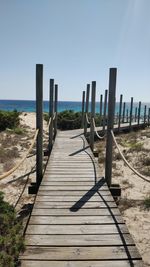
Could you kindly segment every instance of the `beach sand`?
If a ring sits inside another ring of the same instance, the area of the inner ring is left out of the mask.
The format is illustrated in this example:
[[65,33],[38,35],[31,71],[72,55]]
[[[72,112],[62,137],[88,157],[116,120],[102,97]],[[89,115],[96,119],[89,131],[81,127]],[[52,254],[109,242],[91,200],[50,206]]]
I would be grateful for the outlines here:
[[[124,219],[141,255],[142,255],[144,262],[144,267],[150,266],[150,210],[146,209],[143,204],[143,200],[150,195],[150,183],[145,182],[131,171],[123,162],[118,156],[113,163],[113,183],[120,183],[122,190],[122,194],[119,205],[121,211]],[[24,135],[19,135],[9,132],[8,133],[4,132],[1,133],[1,146],[5,144],[5,147],[11,149],[17,146],[18,156],[7,160],[7,162],[0,162],[0,173],[4,173],[4,164],[6,169],[9,168],[9,164],[16,164],[24,156],[32,141],[35,131],[35,113],[21,113],[21,126],[24,130]],[[0,181],[0,191],[5,192],[5,200],[14,205],[17,201],[22,191],[28,176],[23,175],[35,170],[35,154],[33,156],[25,160],[25,162],[12,174],[6,178]],[[128,156],[128,160],[140,171],[143,167],[138,163],[143,156],[150,157],[150,129],[149,129],[139,131],[136,137],[136,141],[143,144],[142,145],[141,151],[134,151],[128,152],[129,147],[123,146],[124,138],[130,140],[130,136],[124,135],[118,136],[117,139],[123,152]],[[28,194],[28,186],[23,195],[16,208],[18,211],[33,203],[34,196]],[[47,130],[47,124],[44,120],[44,147],[46,148],[48,139]],[[104,168],[103,159],[100,165],[101,175],[104,175]],[[35,171],[29,177],[29,183],[35,180]],[[104,144],[97,142],[96,146],[104,149]],[[35,147],[32,152],[35,153]],[[117,150],[115,148],[115,150],[117,156]],[[142,153],[142,148],[144,148]]]

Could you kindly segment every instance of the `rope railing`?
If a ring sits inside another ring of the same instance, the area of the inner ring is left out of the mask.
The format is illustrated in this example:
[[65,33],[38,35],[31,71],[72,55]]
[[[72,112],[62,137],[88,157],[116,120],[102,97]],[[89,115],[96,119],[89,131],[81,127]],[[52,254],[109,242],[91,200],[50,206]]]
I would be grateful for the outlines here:
[[48,130],[49,130],[50,125],[52,120],[50,116],[48,123],[47,131]]
[[55,120],[56,116],[56,111],[53,116],[53,122]]
[[120,149],[114,135],[113,131],[111,129],[111,134],[114,142],[116,146],[121,157],[128,167],[137,175],[142,179],[145,181],[150,183],[150,180],[145,177],[145,176],[141,174],[130,165],[130,164],[126,159]]
[[20,167],[20,166],[26,159],[29,154],[32,150],[33,147],[38,135],[39,129],[37,129],[35,133],[34,137],[30,146],[28,150],[27,151],[27,152],[24,157],[19,161],[21,162],[19,162],[10,170],[6,172],[1,175],[0,176],[0,180],[5,178],[7,177]]
[[89,125],[91,123],[88,118],[88,114],[86,112],[85,116],[86,114],[86,120]]
[[94,130],[96,134],[99,139],[104,139],[106,135],[105,133],[103,136],[101,136],[99,135],[95,124],[95,119],[93,117],[92,121],[93,121]]

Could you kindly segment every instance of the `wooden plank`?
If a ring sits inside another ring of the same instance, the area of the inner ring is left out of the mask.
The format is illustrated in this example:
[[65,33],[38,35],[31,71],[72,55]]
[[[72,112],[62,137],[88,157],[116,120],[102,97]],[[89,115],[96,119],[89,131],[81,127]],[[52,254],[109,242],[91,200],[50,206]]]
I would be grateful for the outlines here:
[[64,225],[71,224],[99,224],[99,225],[101,224],[124,223],[124,222],[121,216],[117,215],[119,216],[115,216],[115,221],[113,217],[112,219],[112,216],[74,216],[31,216],[29,224],[60,224]]
[[[81,186],[83,187],[79,186],[75,186],[75,185],[73,186],[67,186],[67,190],[74,190],[81,191],[79,190],[83,191],[84,190],[88,191],[92,188],[89,186]],[[66,186],[51,186],[53,185],[49,186],[48,185],[46,186],[47,190],[53,190],[64,191],[66,190]],[[44,185],[42,186],[41,184],[40,188],[41,190],[45,190]],[[102,186],[99,190],[99,191],[102,190],[103,187],[105,189],[107,187]]]
[[92,181],[86,181],[88,182],[84,181],[76,181],[72,182],[74,181],[69,182],[67,181],[62,181],[64,182],[59,181],[59,177],[58,180],[53,181],[49,180],[49,186],[51,185],[55,186],[54,185],[58,186],[59,184],[59,186],[63,185],[68,186],[68,185],[72,186],[76,185],[74,186],[79,186],[77,185],[82,186],[84,185],[92,187],[96,184]]
[[[65,202],[69,201],[74,202],[72,201],[76,202],[79,201],[83,202],[92,201],[97,202],[101,201],[101,197],[99,195],[95,195],[91,196],[90,194],[85,196],[84,195],[80,197],[81,196],[67,196],[69,195],[65,196],[46,196],[48,195],[44,196],[38,195],[37,196],[36,200],[39,201],[46,201],[61,202],[61,201]],[[113,197],[110,195],[108,196],[103,196],[103,199],[106,201],[113,201]]]
[[125,224],[118,224],[117,226],[114,224],[105,224],[100,226],[98,225],[35,225],[37,226],[29,224],[27,230],[26,234],[49,234],[47,235],[54,234],[58,234],[56,235],[63,234],[65,235],[76,234],[80,235],[85,234],[106,234],[129,233],[127,228]]
[[[69,209],[76,203],[72,202],[54,202],[56,203],[49,201],[50,202],[45,201],[47,202],[41,201],[36,201],[36,203],[34,205],[35,208],[51,208],[55,209],[60,208],[69,208]],[[108,202],[107,200],[107,205],[103,202],[98,202],[100,203],[94,202],[88,202],[84,204],[84,208],[90,209],[93,208],[91,209],[103,208],[107,208],[105,207],[112,208],[117,207],[116,203],[114,201]],[[80,208],[80,205],[79,204],[75,205]]]
[[[92,216],[92,215],[96,216],[101,215],[101,216],[110,215],[110,211],[106,208],[107,209],[83,209],[83,208],[78,210],[77,212],[73,212],[69,210],[71,209],[53,209],[49,208],[45,209],[38,209],[34,208],[32,212],[32,215],[42,216],[51,215],[55,215],[53,216],[60,215],[58,216],[64,215],[77,216],[81,215],[84,216],[84,215],[88,216]],[[120,215],[120,212],[118,208],[112,208],[111,210],[111,214],[116,215]]]
[[133,266],[138,267],[143,267],[142,261],[133,260],[132,262],[132,266],[130,263],[129,260],[108,261],[85,261],[49,261],[43,260],[45,261],[40,261],[40,258],[37,262],[37,260],[33,261],[29,260],[22,260],[22,262],[21,266],[24,267],[128,267]]
[[[45,190],[41,190],[41,188],[38,192],[39,197],[40,195],[55,196],[79,196],[81,197],[86,194],[89,195],[94,192],[96,196],[97,194],[98,196],[98,193],[94,191],[92,191],[88,193],[86,192],[88,191],[74,191],[76,190],[72,191],[74,190],[70,191],[67,191],[67,187],[65,191],[56,191],[58,190],[54,191],[48,190],[47,189],[45,185]],[[111,195],[110,191],[106,190],[102,190],[104,191],[100,191],[100,193],[102,196]]]
[[126,246],[128,245],[132,245],[134,244],[133,240],[130,235],[131,234],[122,234],[121,236],[118,234],[107,235],[105,234],[100,235],[96,234],[97,235],[91,235],[85,234],[87,235],[82,234],[82,236],[80,235],[67,235],[67,239],[65,235],[42,235],[34,234],[36,235],[31,234],[31,235],[26,234],[26,236],[25,241],[26,245],[35,246],[62,246],[108,246],[120,246],[125,244]]
[[28,246],[26,250],[21,259],[46,260],[51,260],[49,261],[56,260],[87,260],[117,260],[124,259],[122,260],[133,259],[141,259],[141,258],[135,246],[127,246],[129,247],[121,246],[115,246],[101,247],[97,246],[91,247],[49,247],[31,246],[33,247]]
[[57,181],[57,180],[60,181],[64,181],[75,182],[73,181],[78,182],[78,181],[85,182],[83,181],[92,182],[90,181],[94,182],[94,178],[89,177],[88,179],[88,177],[84,177],[83,175],[83,177],[75,176],[72,177],[71,175],[71,177],[67,175],[68,176],[64,175],[58,176],[53,176],[49,177],[48,175],[45,175],[43,181],[42,180],[42,185],[46,184],[46,182]]

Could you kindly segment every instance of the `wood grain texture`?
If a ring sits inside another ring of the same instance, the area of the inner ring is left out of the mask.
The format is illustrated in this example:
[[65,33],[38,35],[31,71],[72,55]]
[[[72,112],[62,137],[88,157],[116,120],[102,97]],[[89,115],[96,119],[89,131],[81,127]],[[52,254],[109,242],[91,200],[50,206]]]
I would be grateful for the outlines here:
[[[122,246],[110,246],[102,247],[96,246],[92,247],[85,247],[81,246],[75,247],[49,247],[31,246],[33,247],[27,246],[26,252],[22,255],[21,259],[42,260],[73,260],[110,260],[133,259],[141,259],[141,258],[135,246],[128,246],[128,251],[126,247]],[[131,266],[130,264],[127,266]]]
[[132,266],[139,267],[143,267],[142,261],[140,260],[133,260],[131,266],[128,260],[110,261],[72,261],[43,261],[37,260],[39,261],[22,260],[22,267],[127,267]]

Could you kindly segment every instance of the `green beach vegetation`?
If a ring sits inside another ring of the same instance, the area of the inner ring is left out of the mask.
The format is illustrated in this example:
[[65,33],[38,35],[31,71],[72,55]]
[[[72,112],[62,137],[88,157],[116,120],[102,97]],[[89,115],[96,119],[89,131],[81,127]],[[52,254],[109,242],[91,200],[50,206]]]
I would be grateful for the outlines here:
[[[77,129],[81,128],[82,120],[82,112],[76,112],[72,110],[65,110],[63,111],[58,113],[57,121],[57,125],[58,129],[63,130],[68,130]],[[95,116],[95,120],[96,126],[99,126],[100,122],[100,117],[98,113],[96,113]],[[49,121],[49,117],[48,113],[44,113],[44,118],[47,122]],[[90,112],[88,115],[90,121]]]
[[20,112],[16,111],[18,110],[10,111],[4,111],[0,110],[0,131],[6,130],[7,128],[12,129],[14,129],[18,127],[19,125],[20,120],[19,118]]
[[1,191],[0,194],[0,267],[16,267],[18,263],[18,257],[20,252],[24,250],[24,244],[22,230],[22,223],[18,221],[14,207],[8,203],[4,201],[4,195]]

